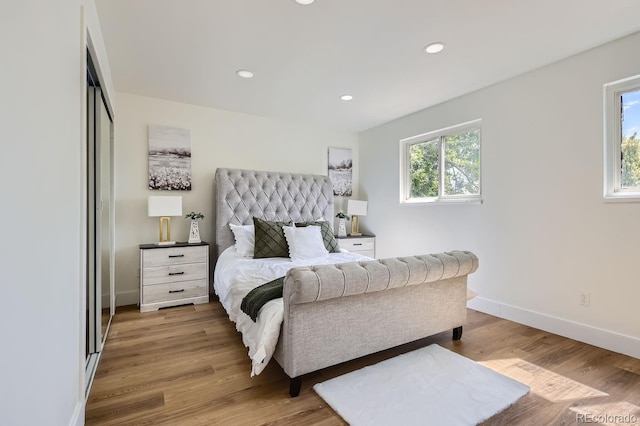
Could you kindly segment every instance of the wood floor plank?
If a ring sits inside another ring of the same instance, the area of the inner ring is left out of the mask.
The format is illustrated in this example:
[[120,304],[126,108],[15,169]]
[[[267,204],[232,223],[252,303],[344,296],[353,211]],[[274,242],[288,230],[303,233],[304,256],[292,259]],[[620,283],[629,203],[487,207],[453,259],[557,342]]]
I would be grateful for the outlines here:
[[101,406],[97,404],[87,411],[86,416],[86,424],[99,424],[103,420],[107,421],[114,420],[116,421],[131,414],[139,415],[144,412],[159,408],[164,405],[164,398],[162,392],[155,392],[146,395],[136,396],[123,400],[119,398],[115,398],[108,403]]
[[[311,389],[314,384],[418,348],[435,343],[478,362],[503,362],[520,359],[522,367],[541,372],[542,387],[557,388],[569,399],[556,402],[545,397],[545,392],[531,392],[506,410],[483,423],[487,425],[577,425],[577,412],[631,411],[640,406],[640,360],[471,310],[461,341],[452,341],[450,331],[306,375],[303,379],[300,397],[292,399],[288,395],[288,379],[276,362],[270,363],[260,375],[250,378],[251,364],[241,338],[218,301],[207,304],[177,307],[141,314],[135,306],[119,308],[114,319],[86,406],[86,425],[177,425],[192,426],[220,424],[233,426],[258,425],[270,426],[293,425],[343,425],[347,424]],[[603,392],[607,396],[573,398],[571,385],[580,390],[585,386]]]
[[102,400],[140,392],[146,389],[162,389],[175,383],[182,381],[189,381],[198,378],[207,377],[209,380],[214,373],[214,369],[210,365],[202,367],[197,367],[187,371],[174,371],[169,374],[163,374],[155,376],[150,380],[145,380],[131,381],[130,385],[124,386],[117,382],[108,386],[106,380],[101,380],[96,389],[92,389],[88,401],[92,403]]

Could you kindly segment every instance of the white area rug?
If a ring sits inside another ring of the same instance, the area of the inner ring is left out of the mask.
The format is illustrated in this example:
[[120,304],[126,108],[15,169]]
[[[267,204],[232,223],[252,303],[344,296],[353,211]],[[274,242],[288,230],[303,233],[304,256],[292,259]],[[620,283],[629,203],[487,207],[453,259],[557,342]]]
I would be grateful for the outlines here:
[[315,385],[314,390],[345,420],[353,426],[364,425],[445,425],[449,426],[476,425],[508,407],[529,391],[529,387],[453,352],[435,344],[398,356]]

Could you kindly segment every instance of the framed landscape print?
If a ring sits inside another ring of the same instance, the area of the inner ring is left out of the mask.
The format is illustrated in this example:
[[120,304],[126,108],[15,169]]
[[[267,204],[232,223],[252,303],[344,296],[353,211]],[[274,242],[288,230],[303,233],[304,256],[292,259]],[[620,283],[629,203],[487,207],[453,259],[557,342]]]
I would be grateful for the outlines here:
[[333,186],[333,192],[335,196],[352,196],[352,150],[347,148],[329,148],[328,153],[328,175],[332,182]]
[[190,130],[156,125],[149,125],[149,153],[148,157],[149,167],[148,185],[149,189],[164,190],[191,190],[191,153]]

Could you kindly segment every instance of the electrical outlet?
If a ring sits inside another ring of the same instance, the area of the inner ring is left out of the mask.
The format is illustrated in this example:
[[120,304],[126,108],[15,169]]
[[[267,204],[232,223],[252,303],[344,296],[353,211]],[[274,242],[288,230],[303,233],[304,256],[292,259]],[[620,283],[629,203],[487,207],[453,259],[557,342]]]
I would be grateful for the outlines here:
[[586,307],[590,307],[591,303],[591,297],[590,293],[585,292],[581,292],[579,296],[579,305],[582,306]]

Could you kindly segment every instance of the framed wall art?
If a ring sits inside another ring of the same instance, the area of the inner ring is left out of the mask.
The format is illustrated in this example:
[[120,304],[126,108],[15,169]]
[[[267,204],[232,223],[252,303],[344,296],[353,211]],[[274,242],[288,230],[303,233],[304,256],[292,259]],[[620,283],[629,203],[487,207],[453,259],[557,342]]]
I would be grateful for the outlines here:
[[190,130],[156,125],[149,125],[149,149],[148,162],[149,172],[148,181],[149,189],[162,190],[191,190],[191,151]]
[[353,167],[352,160],[352,150],[348,148],[334,148],[330,147],[328,151],[328,175],[332,182],[333,186],[333,192],[335,196],[352,196],[352,171]]

